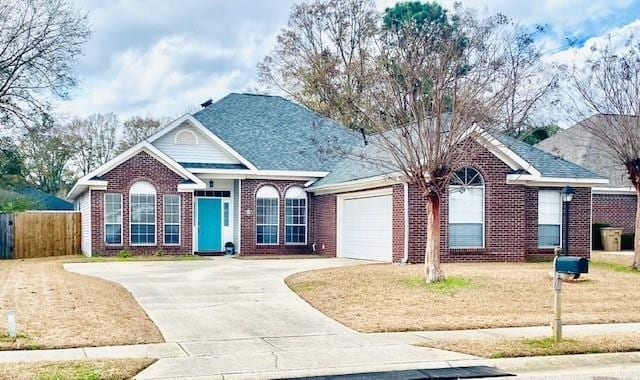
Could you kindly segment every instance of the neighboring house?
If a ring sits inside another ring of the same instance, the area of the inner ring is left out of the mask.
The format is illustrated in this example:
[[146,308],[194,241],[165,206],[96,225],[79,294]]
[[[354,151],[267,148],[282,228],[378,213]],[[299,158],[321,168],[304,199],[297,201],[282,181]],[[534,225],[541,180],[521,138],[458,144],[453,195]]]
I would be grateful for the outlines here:
[[[423,198],[416,187],[358,162],[338,158],[330,151],[362,147],[362,139],[351,131],[298,105],[280,97],[248,94],[231,94],[193,114],[183,116],[143,142],[133,147],[78,181],[68,195],[82,212],[83,236],[82,249],[85,254],[114,254],[123,248],[138,254],[162,250],[168,253],[185,254],[222,251],[226,242],[233,242],[241,255],[315,253],[384,261],[423,262],[426,239],[426,218]],[[527,258],[553,254],[553,247],[560,245],[561,225],[560,189],[568,183],[577,189],[573,203],[570,240],[573,254],[588,256],[590,252],[591,187],[605,185],[607,180],[581,167],[509,138],[484,136],[477,139],[483,148],[482,154],[459,171],[449,198],[442,201],[442,257],[444,261],[521,261]]]
[[34,188],[22,186],[23,187],[17,187],[10,190],[4,189],[0,189],[0,204],[7,202],[23,204],[28,204],[28,210],[68,211],[74,209],[74,204],[58,197]]
[[[560,131],[555,135],[539,143],[537,147],[550,153],[583,166],[604,177],[609,179],[609,184],[592,188],[593,198],[593,223],[607,223],[615,227],[623,228],[625,232],[634,232],[636,214],[637,196],[624,166],[615,161],[593,134],[585,126],[584,121],[566,129]],[[610,115],[593,115],[588,122],[603,122],[604,117],[617,117]]]

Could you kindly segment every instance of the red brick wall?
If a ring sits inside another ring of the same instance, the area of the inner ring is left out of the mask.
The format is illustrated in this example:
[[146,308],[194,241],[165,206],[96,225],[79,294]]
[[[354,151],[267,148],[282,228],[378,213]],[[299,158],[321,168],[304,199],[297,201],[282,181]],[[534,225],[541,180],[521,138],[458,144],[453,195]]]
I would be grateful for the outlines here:
[[[525,208],[525,187],[518,185],[506,185],[506,175],[512,171],[508,166],[488,151],[484,150],[477,155],[475,160],[467,165],[472,166],[482,174],[485,182],[485,247],[478,249],[450,249],[448,245],[448,199],[446,195],[441,201],[441,262],[492,261],[523,261],[525,256],[524,244]],[[427,224],[425,202],[416,185],[410,185],[410,235],[409,254],[410,262],[415,263],[424,262],[426,244]]]
[[392,258],[394,262],[401,262],[404,256],[405,224],[404,184],[399,184],[392,186]]
[[593,194],[593,223],[607,223],[614,227],[623,228],[625,232],[634,232],[637,202],[637,196],[635,195]]
[[[108,181],[107,191],[100,191],[92,190],[91,198],[92,206],[92,248],[93,254],[115,255],[123,248],[135,254],[150,254],[160,250],[170,254],[192,254],[192,193],[178,193],[177,186],[182,181],[181,177],[146,153],[141,152],[102,176],[104,180]],[[139,181],[146,181],[154,185],[156,189],[156,246],[131,246],[129,234],[129,191],[132,185]],[[104,236],[104,196],[105,192],[122,194],[123,210],[122,246],[105,245]],[[163,241],[163,194],[180,194],[181,207],[180,246],[164,246]]]
[[[286,190],[292,186],[304,186],[305,181],[263,180],[242,180],[241,185],[241,234],[240,255],[247,255],[278,254],[297,254],[310,253],[313,240],[314,223],[315,219],[314,214],[315,209],[312,197],[308,195],[307,241],[308,245],[292,245],[284,243],[285,238],[284,199]],[[256,233],[255,196],[259,188],[266,185],[274,186],[279,191],[279,244],[275,245],[258,245],[256,242]],[[249,208],[251,212],[249,216],[246,212]]]
[[332,256],[336,256],[336,208],[337,206],[335,194],[327,194],[313,196],[313,201],[315,213],[314,232],[314,241],[316,244],[316,251],[319,253]]

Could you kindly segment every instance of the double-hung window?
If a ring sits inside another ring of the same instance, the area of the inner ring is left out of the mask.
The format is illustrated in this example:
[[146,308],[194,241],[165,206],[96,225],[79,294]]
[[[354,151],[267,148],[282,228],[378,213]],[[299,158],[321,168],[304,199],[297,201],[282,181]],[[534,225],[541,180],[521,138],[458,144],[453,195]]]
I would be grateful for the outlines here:
[[307,234],[307,199],[306,192],[300,187],[295,186],[288,189],[285,195],[285,244],[306,244]]
[[163,204],[164,236],[164,245],[180,245],[180,196],[177,194],[165,194],[163,198]]
[[451,181],[449,188],[448,200],[449,212],[449,248],[484,248],[484,181],[480,173],[472,167],[466,167],[455,172]]
[[538,246],[541,248],[553,248],[560,246],[561,232],[562,205],[560,192],[556,190],[540,190],[538,194]]
[[108,245],[122,245],[122,194],[116,193],[106,193],[104,197],[104,224],[105,243]]
[[279,193],[273,186],[263,186],[258,191],[256,195],[256,230],[257,244],[269,244],[271,245],[278,244],[279,216]]
[[141,181],[133,185],[130,190],[130,239],[132,245],[156,245],[156,192],[154,186],[147,182]]

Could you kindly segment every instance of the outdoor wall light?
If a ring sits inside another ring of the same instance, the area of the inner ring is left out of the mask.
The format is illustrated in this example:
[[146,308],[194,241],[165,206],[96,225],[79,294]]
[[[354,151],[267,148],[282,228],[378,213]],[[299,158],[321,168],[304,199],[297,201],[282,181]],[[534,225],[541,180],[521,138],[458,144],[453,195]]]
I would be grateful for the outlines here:
[[570,212],[570,203],[572,200],[575,193],[575,190],[571,187],[567,185],[560,192],[562,201],[565,206],[564,208],[563,237],[563,255],[569,255],[569,234]]
[[566,186],[560,191],[561,195],[562,201],[566,203],[571,202],[575,193],[575,191],[572,187],[568,186]]

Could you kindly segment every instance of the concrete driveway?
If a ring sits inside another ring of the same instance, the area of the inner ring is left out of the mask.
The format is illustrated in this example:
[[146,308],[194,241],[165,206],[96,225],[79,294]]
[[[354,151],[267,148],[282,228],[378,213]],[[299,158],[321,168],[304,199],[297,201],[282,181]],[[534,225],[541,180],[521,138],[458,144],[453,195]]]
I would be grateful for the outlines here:
[[166,341],[176,343],[185,353],[180,357],[161,359],[137,377],[141,379],[198,377],[211,378],[248,377],[271,378],[396,368],[417,368],[448,366],[448,361],[473,358],[467,355],[413,346],[427,338],[408,333],[384,334],[360,334],[331,319],[310,306],[287,287],[283,280],[289,275],[300,271],[359,264],[364,262],[344,259],[244,260],[220,257],[207,260],[185,261],[82,263],[64,264],[67,270],[110,280],[121,284],[131,292],[161,331]]

